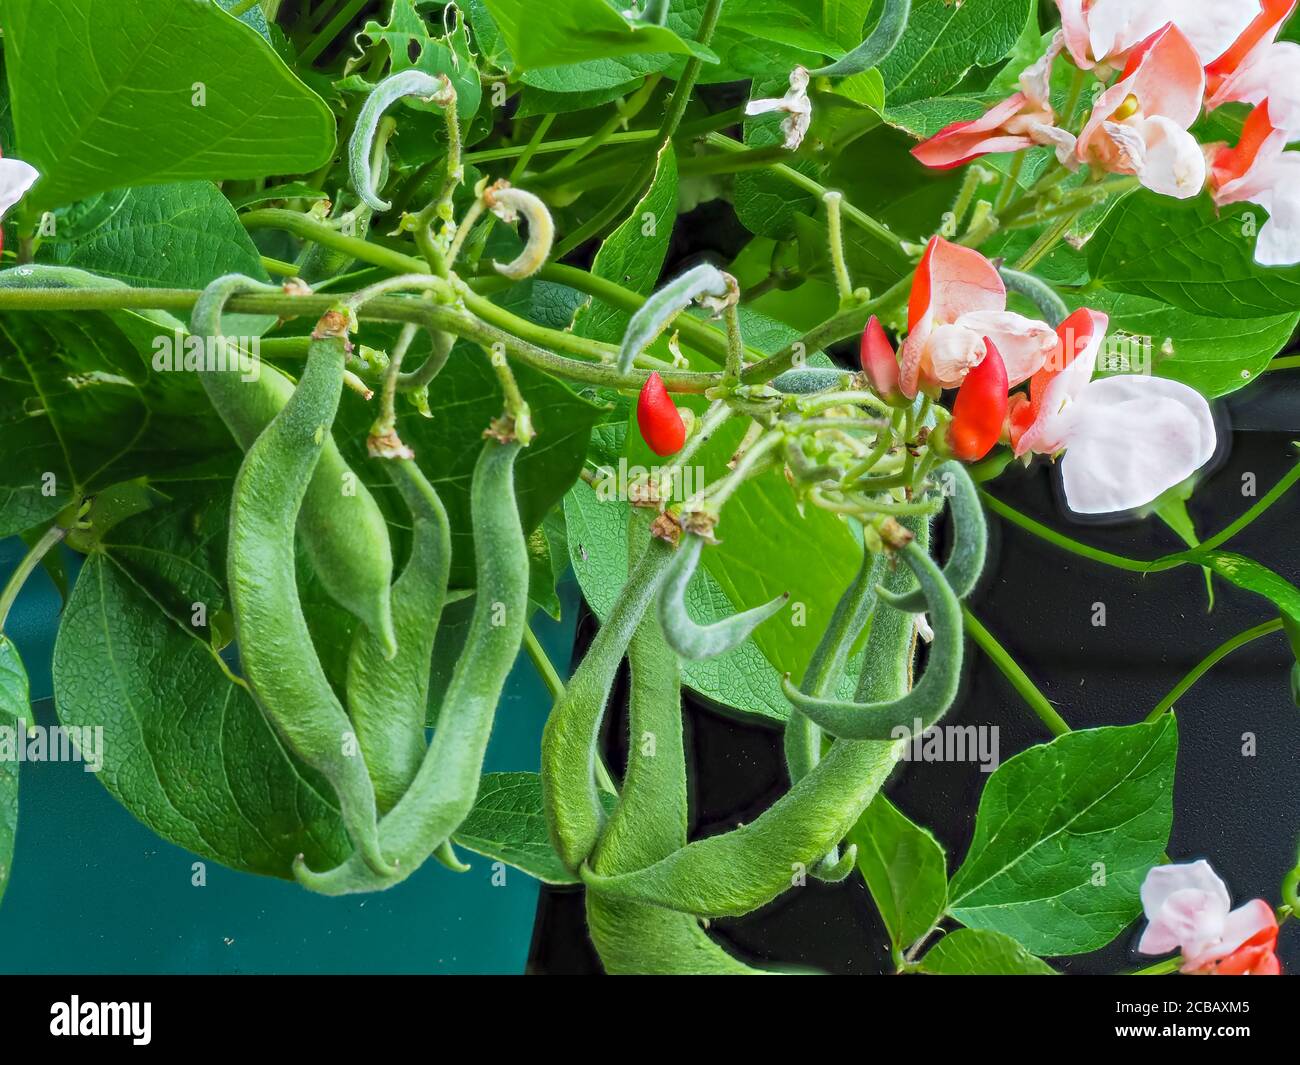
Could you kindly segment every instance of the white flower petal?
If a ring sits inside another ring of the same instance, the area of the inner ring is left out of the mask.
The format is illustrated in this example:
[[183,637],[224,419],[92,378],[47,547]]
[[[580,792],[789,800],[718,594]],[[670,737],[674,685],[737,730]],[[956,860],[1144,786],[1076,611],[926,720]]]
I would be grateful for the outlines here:
[[1263,199],[1270,216],[1258,234],[1255,252],[1255,262],[1265,266],[1288,266],[1300,263],[1300,152],[1285,152],[1275,165],[1272,191]]
[[0,158],[0,217],[4,216],[12,207],[16,205],[41,176],[37,170],[29,164],[18,158]]
[[976,311],[963,316],[957,324],[980,336],[989,338],[998,350],[1006,367],[1009,385],[1014,386],[1026,380],[1039,370],[1058,345],[1057,332],[1046,324],[1009,311]]
[[1160,116],[1152,116],[1141,123],[1140,134],[1145,146],[1145,154],[1137,170],[1139,180],[1146,187],[1158,193],[1181,199],[1197,196],[1204,186],[1206,179],[1206,163],[1204,154],[1195,137],[1173,120]]
[[1149,923],[1137,948],[1141,953],[1162,954],[1181,948],[1198,951],[1222,937],[1231,902],[1226,886],[1206,861],[1202,860],[1193,863],[1156,866],[1149,871],[1140,891],[1144,912]]

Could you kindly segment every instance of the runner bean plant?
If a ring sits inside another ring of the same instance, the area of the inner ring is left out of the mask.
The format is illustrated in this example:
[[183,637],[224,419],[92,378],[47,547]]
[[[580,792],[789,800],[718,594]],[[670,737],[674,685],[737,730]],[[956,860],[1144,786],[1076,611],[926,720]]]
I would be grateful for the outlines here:
[[[1291,490],[1300,464],[1213,536],[1198,537],[1186,504],[1231,443],[1218,399],[1294,362],[1282,355],[1300,319],[1300,180],[1288,142],[1300,136],[1291,0],[776,0],[756,7],[728,0],[372,2],[8,0],[0,11],[6,83],[1,87],[0,534],[24,537],[30,550],[0,597],[0,632],[23,585],[43,565],[66,595],[52,667],[60,720],[105,728],[103,786],[161,838],[215,862],[326,895],[438,889],[436,876],[400,886],[432,858],[460,876],[483,876],[480,857],[584,894],[591,940],[609,973],[789,972],[782,958],[739,957],[711,928],[819,881],[864,880],[900,973],[1052,973],[1052,959],[1101,949],[1146,913],[1143,972],[1277,973],[1277,931],[1300,907],[1294,868],[1268,897],[1237,907],[1203,853],[1169,854],[1180,696],[1236,647],[1281,631],[1300,654],[1300,591],[1227,544]],[[1128,570],[1142,595],[1161,596],[1160,573],[1187,565],[1257,595],[1262,621],[1213,652],[1144,719],[1127,706],[1102,727],[1074,730],[977,615],[991,513],[1085,564]],[[964,668],[975,653],[991,659],[1050,741],[1024,749],[987,777],[960,863],[884,794],[907,752],[964,711]],[[788,786],[749,823],[696,835],[682,713],[686,690],[712,709],[782,733]],[[541,673],[553,700],[530,772],[484,773],[489,736],[527,723],[498,709],[521,654]],[[570,671],[549,661],[534,630],[571,570],[599,626]],[[1058,526],[1096,515],[1169,525],[1183,546],[1151,561],[1109,554]],[[1043,523],[999,499],[999,477],[1038,456],[1059,483],[1060,515]],[[25,740],[26,676],[14,642],[0,636],[0,755]],[[0,892],[9,876],[18,781],[0,758]],[[603,728],[626,720],[626,764],[612,763]],[[1278,834],[1298,831],[1279,795]]]

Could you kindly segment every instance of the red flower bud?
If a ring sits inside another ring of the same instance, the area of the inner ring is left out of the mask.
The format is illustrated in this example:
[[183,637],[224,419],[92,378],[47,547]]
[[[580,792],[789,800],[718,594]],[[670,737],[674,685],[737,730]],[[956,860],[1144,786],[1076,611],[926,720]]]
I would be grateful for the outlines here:
[[883,399],[890,403],[903,398],[899,384],[900,374],[899,366],[894,349],[877,318],[872,316],[864,330],[861,341],[860,356],[861,365],[873,390]]
[[952,418],[947,431],[947,444],[953,455],[962,461],[973,462],[983,458],[1001,437],[1009,405],[1008,395],[1009,381],[1003,360],[991,340],[985,337],[986,355],[979,365],[969,372],[958,390],[953,406]]
[[637,413],[638,426],[644,439],[653,452],[660,456],[672,455],[681,449],[686,439],[685,425],[663,382],[658,373],[652,373],[644,385],[638,398]]

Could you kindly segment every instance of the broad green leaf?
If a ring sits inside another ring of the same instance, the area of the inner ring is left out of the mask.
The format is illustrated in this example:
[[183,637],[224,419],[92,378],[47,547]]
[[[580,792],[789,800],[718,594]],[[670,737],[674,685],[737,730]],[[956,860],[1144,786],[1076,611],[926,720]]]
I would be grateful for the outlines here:
[[236,272],[262,280],[268,279],[258,252],[230,204],[211,182],[181,182],[129,189],[120,206],[104,223],[78,240],[62,243],[59,236],[41,246],[52,249],[55,261],[138,287],[201,288],[220,275]]
[[823,28],[823,14],[821,0],[750,0],[742,4],[724,3],[710,47],[719,55],[719,64],[702,71],[702,80],[709,82],[731,81],[755,77],[780,77],[783,81],[797,64],[810,68],[841,57],[850,47]]
[[984,785],[969,853],[949,885],[949,913],[967,927],[1003,932],[1038,955],[1068,955],[1094,950],[1111,941],[1141,911],[1138,890],[1148,870],[1162,861],[1172,820],[1172,789],[1177,749],[1177,725],[1171,714],[1155,722],[1074,732],[1021,753],[1001,766]]
[[851,831],[847,841],[857,846],[857,866],[865,880],[896,950],[905,950],[929,931],[946,911],[947,873],[943,848],[929,832],[913,823],[882,795],[877,795]]
[[[1076,293],[1066,293],[1064,298],[1073,309],[1084,305],[1110,315],[1109,337],[1102,361],[1131,362],[1134,355],[1144,364],[1149,362],[1157,375],[1181,381],[1212,399],[1238,390],[1259,375],[1292,337],[1300,318],[1296,311],[1262,318],[1231,318],[1193,313],[1154,299],[1096,289],[1089,289]],[[1128,369],[1145,369],[1143,364]]]
[[907,28],[901,41],[880,67],[886,88],[888,103],[893,106],[940,95],[957,84],[971,67],[992,65],[1005,57],[1016,45],[1025,27],[1032,0],[965,0],[961,3],[951,3],[946,0],[914,0]]
[[[0,736],[11,738],[13,745],[25,741],[25,731],[20,723],[29,719],[30,707],[27,674],[15,646],[8,637],[0,634]],[[19,764],[8,753],[0,757],[0,901],[3,897],[11,874],[18,812]]]
[[1094,282],[1105,289],[1142,296],[1209,318],[1251,319],[1294,314],[1300,303],[1300,267],[1266,268],[1253,262],[1256,235],[1268,216],[1264,210],[1248,203],[1217,209],[1206,196],[1182,202],[1141,190],[1118,203],[1086,248]]
[[45,175],[30,195],[29,211],[44,210],[114,188],[191,179],[264,178],[267,174],[311,172],[330,158],[335,144],[334,119],[327,105],[294,76],[259,34],[211,3],[160,3],[155,0],[10,0],[5,6],[5,50],[17,139],[17,152]]
[[[654,290],[666,256],[677,214],[677,171],[676,158],[671,146],[667,146],[660,155],[651,186],[623,223],[604,240],[593,261],[590,273],[647,296]],[[593,298],[578,309],[572,328],[577,335],[617,344],[626,330],[631,315]]]
[[968,929],[959,929],[947,934],[930,949],[916,967],[918,971],[935,975],[1055,975],[1055,971],[1025,949],[1011,937],[995,931]]
[[562,508],[557,507],[549,513],[544,521],[529,535],[527,543],[530,567],[529,574],[529,600],[558,622],[561,616],[561,604],[556,588],[569,566],[567,538]]
[[543,805],[540,775],[532,772],[502,772],[483,774],[473,811],[452,837],[456,844],[492,859],[503,861],[547,884],[575,884],[578,879],[566,869],[551,844]]
[[684,40],[669,28],[630,22],[605,0],[570,0],[562,5],[552,5],[543,10],[527,0],[483,0],[512,54],[517,69],[543,68],[580,63],[594,59],[641,53],[663,53],[712,57],[709,50]]
[[823,30],[843,47],[849,49],[856,47],[864,38],[863,31],[867,16],[873,10],[874,0],[825,0],[821,4],[821,25]]
[[1276,606],[1280,614],[1293,626],[1300,626],[1300,589],[1278,573],[1248,557],[1232,552],[1196,548],[1168,557],[1186,560],[1202,566],[1240,588],[1266,598]]
[[312,868],[328,868],[351,852],[328,785],[289,756],[245,689],[229,680],[209,642],[210,631],[192,626],[194,602],[205,603],[210,619],[223,607],[224,542],[229,480],[220,485],[174,486],[176,502],[124,522],[86,559],[64,614],[54,652],[55,698],[60,719],[67,725],[102,727],[107,738],[100,781],[129,811],[162,837],[202,856],[244,871],[289,878],[294,856],[303,852]]

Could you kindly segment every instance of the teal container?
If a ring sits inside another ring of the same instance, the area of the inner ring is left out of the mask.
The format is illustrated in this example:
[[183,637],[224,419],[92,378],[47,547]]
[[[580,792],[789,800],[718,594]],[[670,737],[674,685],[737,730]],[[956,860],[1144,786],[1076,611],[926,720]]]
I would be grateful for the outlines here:
[[[380,894],[334,898],[311,895],[293,883],[237,872],[206,861],[206,886],[193,886],[195,855],[160,839],[122,808],[79,762],[22,764],[18,829],[11,881],[0,906],[0,972],[9,974],[114,973],[523,973],[538,897],[538,882],[511,867],[494,877],[491,860],[461,850],[472,870],[456,875],[432,860],[402,884]],[[542,728],[551,699],[525,656],[520,656],[507,686],[486,760],[488,771],[536,770]],[[27,584],[6,626],[29,671],[37,723],[54,724],[50,667],[60,604],[58,593],[42,569]],[[578,589],[563,587],[564,623],[538,614],[534,628],[556,667],[567,671],[573,641]],[[19,540],[0,540],[0,587],[27,550]]]

